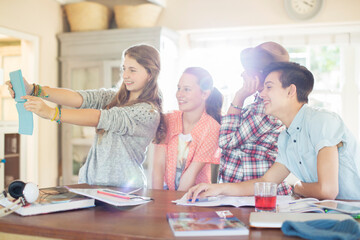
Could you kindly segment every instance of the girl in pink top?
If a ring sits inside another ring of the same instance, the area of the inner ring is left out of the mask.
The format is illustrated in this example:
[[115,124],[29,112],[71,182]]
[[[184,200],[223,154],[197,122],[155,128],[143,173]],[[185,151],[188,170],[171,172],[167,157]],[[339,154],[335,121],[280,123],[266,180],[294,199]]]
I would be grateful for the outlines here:
[[166,138],[161,144],[155,145],[154,164],[153,169],[152,184],[154,189],[164,189],[186,191],[191,187],[199,183],[211,183],[211,164],[219,164],[220,158],[220,151],[218,144],[221,114],[221,109],[223,100],[222,95],[217,89],[213,87],[213,80],[209,72],[202,68],[198,67],[192,67],[186,69],[180,78],[176,95],[178,102],[180,111],[175,111],[165,115],[165,120],[167,131]]

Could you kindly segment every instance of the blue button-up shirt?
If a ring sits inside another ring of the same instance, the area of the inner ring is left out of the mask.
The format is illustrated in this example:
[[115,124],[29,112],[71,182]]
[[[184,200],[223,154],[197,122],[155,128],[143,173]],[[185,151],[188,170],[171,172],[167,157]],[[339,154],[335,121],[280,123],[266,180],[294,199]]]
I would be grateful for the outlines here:
[[353,135],[347,128],[342,120],[337,114],[324,110],[310,107],[306,103],[300,110],[295,117],[289,128],[282,132],[279,136],[278,143],[279,153],[277,157],[276,162],[283,164],[296,176],[303,182],[309,183],[318,181],[317,166],[317,157],[319,150],[325,147],[334,146],[342,142],[342,146],[338,148],[339,156],[339,193],[336,199],[355,199],[360,200],[360,146]]

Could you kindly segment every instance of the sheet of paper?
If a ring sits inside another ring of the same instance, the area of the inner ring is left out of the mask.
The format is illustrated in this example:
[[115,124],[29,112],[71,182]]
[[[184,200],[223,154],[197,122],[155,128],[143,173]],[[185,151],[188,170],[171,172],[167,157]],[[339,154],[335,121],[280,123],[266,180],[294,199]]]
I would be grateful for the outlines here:
[[100,194],[96,191],[100,190],[100,191],[104,189],[85,189],[69,188],[69,191],[78,194],[92,198],[112,205],[117,206],[132,206],[144,204],[148,203],[152,200],[144,200],[140,198],[131,199],[127,199],[119,198],[102,194]]

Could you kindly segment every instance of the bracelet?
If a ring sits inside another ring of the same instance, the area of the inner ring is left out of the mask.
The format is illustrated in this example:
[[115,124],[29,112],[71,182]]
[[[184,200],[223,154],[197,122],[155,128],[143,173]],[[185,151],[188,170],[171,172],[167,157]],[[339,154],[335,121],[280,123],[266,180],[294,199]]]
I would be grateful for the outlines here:
[[56,111],[54,116],[52,120],[51,118],[51,121],[54,121],[57,116],[59,111],[57,107],[56,106],[55,111]]
[[38,92],[38,84],[37,86],[35,83],[34,88],[33,96],[37,96]]
[[235,108],[236,109],[240,110],[243,109],[238,106],[232,103],[231,102],[231,107]]
[[59,117],[57,121],[55,121],[59,124],[61,124],[61,108],[59,105],[58,109],[59,113]]
[[34,96],[35,88],[36,84],[35,86],[35,83],[31,84],[33,85],[33,88],[31,93],[29,94],[32,96]]
[[42,90],[41,85],[38,85],[38,90],[37,97],[41,97],[41,94]]
[[[46,94],[44,90],[42,89],[41,85],[37,84],[33,84],[34,86],[33,93],[30,95],[43,98],[48,98],[49,96],[50,95]],[[42,97],[41,95],[42,93]]]

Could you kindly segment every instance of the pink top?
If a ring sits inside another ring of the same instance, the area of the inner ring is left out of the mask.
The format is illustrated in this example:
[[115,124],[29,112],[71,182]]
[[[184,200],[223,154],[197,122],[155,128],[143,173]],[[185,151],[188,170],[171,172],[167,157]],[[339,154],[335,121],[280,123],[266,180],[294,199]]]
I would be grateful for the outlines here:
[[[220,158],[220,149],[218,144],[220,124],[204,111],[200,119],[191,132],[192,140],[189,146],[189,150],[184,171],[186,171],[190,164],[194,161],[207,163],[201,170],[196,178],[195,184],[202,183],[211,183],[211,164],[219,164]],[[177,161],[179,134],[183,132],[182,117],[182,111],[175,111],[165,115],[165,120],[167,128],[167,134],[165,142],[162,146],[166,147],[166,159],[165,178],[165,182],[170,190],[175,190],[175,178]]]

